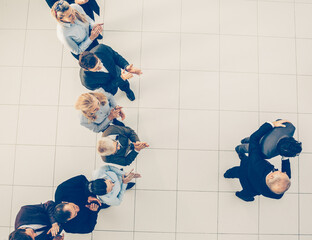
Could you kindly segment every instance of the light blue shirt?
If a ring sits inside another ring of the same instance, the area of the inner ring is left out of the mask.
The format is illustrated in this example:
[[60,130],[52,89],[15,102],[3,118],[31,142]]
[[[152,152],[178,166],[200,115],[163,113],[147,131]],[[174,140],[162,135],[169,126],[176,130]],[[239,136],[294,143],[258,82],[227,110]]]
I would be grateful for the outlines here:
[[90,29],[92,29],[95,24],[95,22],[88,16],[87,16],[82,7],[77,4],[71,4],[70,6],[86,17],[87,21],[86,23],[82,22],[76,18],[76,20],[72,23],[58,23],[57,26],[57,36],[62,43],[68,48],[69,48],[71,52],[77,55],[81,53],[87,49],[93,41],[89,38],[89,33]]
[[95,121],[92,122],[81,113],[81,115],[80,124],[85,127],[97,133],[103,131],[108,127],[111,122],[112,124],[112,120],[109,120],[108,117],[112,109],[116,107],[117,105],[112,94],[106,92],[101,88],[99,88],[99,89],[95,91],[102,93],[106,96],[108,101],[104,106],[100,104],[100,109],[95,113],[96,117],[97,117]]
[[110,180],[114,183],[114,188],[113,186],[112,191],[104,195],[97,195],[97,197],[101,202],[111,206],[115,206],[120,205],[127,187],[127,184],[122,183],[122,177],[125,173],[125,172],[113,166],[107,165],[104,166],[94,171],[92,175],[92,179],[95,180],[101,178],[109,179]]

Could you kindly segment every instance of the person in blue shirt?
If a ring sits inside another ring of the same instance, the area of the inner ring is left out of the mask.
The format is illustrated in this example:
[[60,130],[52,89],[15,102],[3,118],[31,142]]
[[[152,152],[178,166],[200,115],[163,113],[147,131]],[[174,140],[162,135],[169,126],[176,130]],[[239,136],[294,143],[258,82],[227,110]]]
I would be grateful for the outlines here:
[[97,24],[88,16],[87,16],[82,7],[77,4],[70,4],[63,0],[55,2],[51,9],[51,14],[58,21],[57,28],[57,36],[62,43],[68,48],[69,48],[73,56],[77,59],[79,59],[79,54],[86,50],[90,50],[94,47],[98,45],[97,38],[101,35],[99,34],[103,31],[102,24]]
[[101,208],[106,208],[110,206],[116,206],[121,204],[125,191],[133,187],[136,184],[130,181],[135,178],[140,178],[141,175],[133,172],[133,170],[126,174],[123,170],[121,170],[116,167],[110,165],[106,165],[98,169],[93,172],[92,177],[93,181],[89,182],[89,190],[92,194],[96,195],[99,200],[103,203]]

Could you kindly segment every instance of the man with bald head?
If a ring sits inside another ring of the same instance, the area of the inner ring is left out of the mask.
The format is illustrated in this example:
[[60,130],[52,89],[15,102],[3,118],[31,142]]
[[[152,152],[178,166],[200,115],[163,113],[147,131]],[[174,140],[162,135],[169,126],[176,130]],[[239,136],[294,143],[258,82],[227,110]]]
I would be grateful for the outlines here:
[[288,158],[282,158],[282,171],[275,169],[273,165],[266,160],[262,150],[260,140],[274,128],[279,127],[285,127],[284,123],[289,121],[285,120],[279,120],[277,121],[264,123],[259,129],[250,136],[249,145],[249,153],[248,157],[244,152],[237,152],[241,160],[240,165],[227,170],[224,175],[225,178],[239,178],[243,190],[239,192],[236,192],[236,196],[245,201],[253,201],[255,195],[262,195],[269,198],[278,199],[282,198],[283,194],[289,189],[291,183],[290,180],[291,176],[290,163]]

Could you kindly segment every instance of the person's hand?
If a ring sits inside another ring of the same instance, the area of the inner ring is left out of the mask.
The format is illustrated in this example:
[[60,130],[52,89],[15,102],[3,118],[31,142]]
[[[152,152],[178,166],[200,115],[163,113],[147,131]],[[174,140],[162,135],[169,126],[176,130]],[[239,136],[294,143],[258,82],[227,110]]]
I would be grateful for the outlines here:
[[47,234],[51,233],[52,236],[55,237],[59,231],[59,227],[58,223],[53,223],[52,226],[47,233]]
[[141,174],[137,173],[134,173],[133,179],[134,178],[141,178],[142,177]]
[[90,0],[75,0],[75,3],[79,5],[81,5],[86,3]]
[[120,109],[112,109],[108,117],[109,120],[112,120],[119,117],[120,115]]
[[101,207],[102,204],[99,199],[95,198],[96,197],[89,196],[87,201],[89,202],[87,203],[95,202],[93,201],[97,202]]
[[145,142],[140,142],[138,141],[134,143],[133,142],[134,148],[136,151],[139,151],[147,147],[149,147],[149,145]]
[[126,184],[130,182],[134,177],[135,173],[133,173],[133,169],[134,170],[133,168],[129,173],[126,173],[126,174],[122,176],[123,183]]
[[271,123],[275,126],[273,127],[285,127],[287,126],[282,123],[289,122],[288,120],[277,120],[279,121],[275,121]]
[[121,116],[122,122],[125,118],[126,117],[124,112],[122,108],[120,108],[119,113],[120,118]]
[[98,211],[99,205],[95,203],[91,203],[90,205],[84,205],[92,211]]
[[53,240],[64,240],[64,232],[62,235],[58,235],[53,238]]
[[126,69],[128,72],[133,73],[137,75],[141,75],[142,73],[142,71],[140,69],[136,68],[133,67],[133,64],[131,64],[127,66]]
[[103,30],[103,26],[102,28],[103,23],[99,24],[96,24],[91,31],[90,36],[90,38],[92,41],[96,39]]
[[127,80],[133,77],[133,74],[129,72],[127,72],[123,69],[121,72],[121,77],[123,80]]

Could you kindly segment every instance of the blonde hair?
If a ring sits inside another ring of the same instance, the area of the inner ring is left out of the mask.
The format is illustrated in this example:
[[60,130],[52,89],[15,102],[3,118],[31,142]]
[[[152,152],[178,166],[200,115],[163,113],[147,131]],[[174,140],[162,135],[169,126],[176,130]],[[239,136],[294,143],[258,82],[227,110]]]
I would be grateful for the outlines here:
[[98,153],[102,156],[108,156],[114,154],[115,150],[114,142],[111,138],[107,137],[103,137],[98,141],[97,145],[97,149]]
[[93,112],[91,112],[95,102],[94,99],[95,98],[99,101],[102,106],[104,106],[108,101],[107,102],[107,98],[103,93],[97,92],[89,92],[91,93],[87,93],[81,94],[76,102],[75,107],[77,110],[81,110],[84,116],[91,121],[95,121],[97,117]]
[[[68,2],[64,1],[62,2],[64,3],[60,4],[59,5],[60,1],[56,1],[58,2],[55,2],[51,9],[51,13],[54,18],[59,22],[61,23],[63,22],[62,19],[64,16],[64,12],[65,12],[71,8],[71,7]],[[75,15],[78,20],[84,23],[88,22],[86,17],[85,15],[80,13],[75,9],[72,8]],[[56,9],[58,5],[58,10],[56,10]]]

